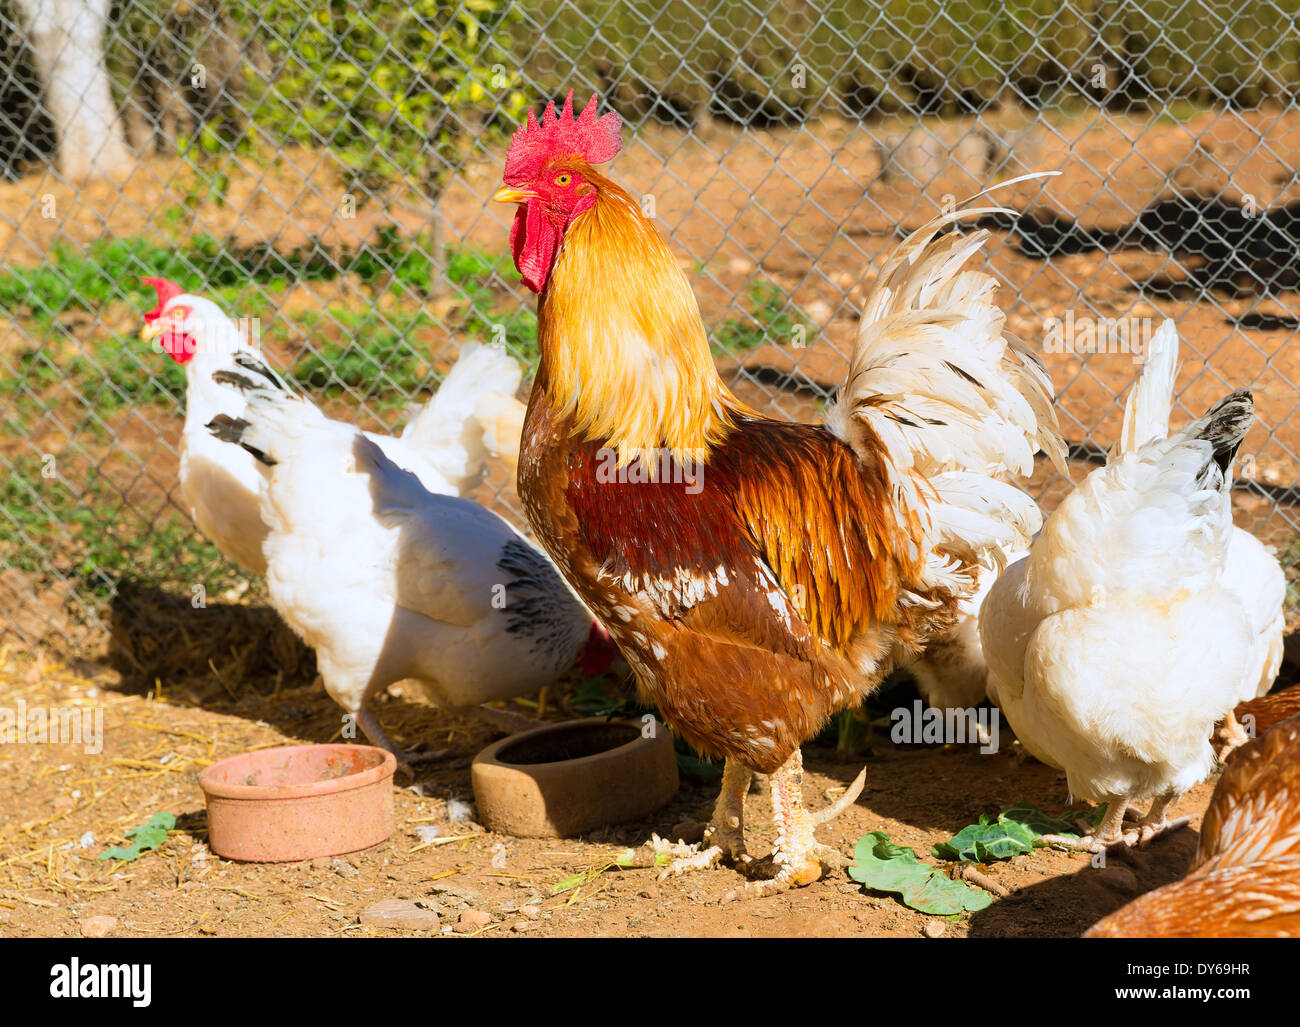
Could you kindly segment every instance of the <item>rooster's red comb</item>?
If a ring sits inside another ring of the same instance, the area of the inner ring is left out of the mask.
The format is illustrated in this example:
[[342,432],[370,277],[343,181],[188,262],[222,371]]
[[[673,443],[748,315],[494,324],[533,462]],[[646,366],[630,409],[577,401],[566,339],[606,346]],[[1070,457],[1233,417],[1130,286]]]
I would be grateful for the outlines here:
[[157,305],[152,309],[144,314],[145,321],[152,322],[161,316],[166,305],[178,296],[184,294],[184,289],[173,281],[161,278],[145,277],[141,279],[155,290],[157,297]]
[[562,154],[576,154],[592,165],[603,164],[612,159],[621,149],[621,121],[618,114],[611,111],[598,118],[596,112],[598,97],[594,95],[576,119],[573,112],[573,90],[566,97],[562,111],[557,116],[554,101],[549,102],[539,124],[531,108],[525,123],[515,132],[506,158],[503,179],[506,184],[515,187],[523,187],[532,182],[550,159]]

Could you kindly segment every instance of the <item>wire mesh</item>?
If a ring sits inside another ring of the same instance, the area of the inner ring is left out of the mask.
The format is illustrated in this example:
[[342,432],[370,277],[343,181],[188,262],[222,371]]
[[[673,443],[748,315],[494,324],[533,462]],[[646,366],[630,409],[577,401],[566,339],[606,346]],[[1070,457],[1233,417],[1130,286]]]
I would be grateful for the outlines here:
[[[1034,169],[1063,173],[996,194],[1022,217],[984,219],[1010,329],[1046,355],[1074,456],[1087,461],[1115,439],[1123,396],[1158,321],[1173,316],[1184,339],[1177,419],[1190,418],[1231,387],[1252,386],[1260,413],[1242,464],[1237,520],[1277,545],[1289,565],[1296,528],[1296,308],[1300,223],[1295,156],[1300,150],[1298,2],[1067,0],[921,4],[894,0],[665,3],[484,0],[306,4],[300,0],[0,0],[0,644],[77,651],[100,645],[127,584],[242,603],[259,590],[198,534],[177,500],[176,459],[184,421],[185,371],[135,337],[151,301],[140,275],[168,276],[258,324],[267,354],[332,414],[369,428],[394,429],[433,391],[465,341],[497,337],[527,366],[536,361],[536,319],[507,255],[508,213],[490,205],[509,133],[527,109],[566,92],[597,93],[624,117],[626,146],[612,171],[661,223],[695,288],[722,373],[745,401],[774,416],[812,419],[840,378],[870,269],[906,229],[988,186]],[[475,496],[516,518],[516,496],[499,467]],[[1050,503],[1051,479],[1033,483]]]

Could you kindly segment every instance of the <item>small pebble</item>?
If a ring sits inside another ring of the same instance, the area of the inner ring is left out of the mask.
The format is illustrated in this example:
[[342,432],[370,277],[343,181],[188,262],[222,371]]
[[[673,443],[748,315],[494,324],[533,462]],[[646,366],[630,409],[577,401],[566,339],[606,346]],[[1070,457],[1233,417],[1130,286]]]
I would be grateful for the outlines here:
[[482,896],[477,892],[468,888],[442,883],[436,883],[430,886],[430,891],[436,894],[448,896],[466,903],[473,905],[479,904],[482,900]]
[[481,910],[468,909],[462,912],[455,927],[456,933],[471,933],[489,925],[492,921],[491,915]]
[[92,847],[95,843],[95,836],[93,831],[88,831],[79,838],[79,848],[87,848]]
[[369,907],[360,914],[359,920],[362,925],[402,930],[436,930],[439,926],[439,913],[436,909],[422,907],[411,901],[399,899],[384,899]]
[[1109,887],[1121,892],[1130,894],[1135,893],[1140,889],[1139,883],[1134,873],[1128,867],[1113,864],[1100,871],[1100,880]]
[[531,904],[520,907],[517,912],[522,917],[533,922],[541,917],[541,909],[536,905]]
[[104,915],[98,915],[85,918],[81,922],[81,931],[84,938],[102,938],[110,936],[117,928],[118,922],[115,917]]
[[336,874],[346,879],[355,877],[359,875],[360,871],[356,866],[345,860],[337,858],[332,861],[332,868]]
[[931,919],[927,921],[923,930],[924,935],[928,938],[939,938],[943,936],[945,932],[945,926],[941,921]]
[[639,897],[647,899],[657,899],[659,896],[659,890],[657,886],[652,885],[638,891]]

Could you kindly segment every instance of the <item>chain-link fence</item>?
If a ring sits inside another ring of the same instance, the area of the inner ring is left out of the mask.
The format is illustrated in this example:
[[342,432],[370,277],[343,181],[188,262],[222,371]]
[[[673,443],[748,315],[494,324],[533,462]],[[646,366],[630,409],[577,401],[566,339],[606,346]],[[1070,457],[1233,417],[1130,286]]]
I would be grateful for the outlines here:
[[[464,342],[500,336],[523,363],[536,360],[536,318],[507,255],[508,212],[490,205],[509,133],[527,108],[568,91],[599,93],[628,123],[614,175],[647,200],[693,281],[723,374],[743,399],[774,416],[812,419],[843,373],[857,305],[876,259],[934,211],[1028,170],[1062,171],[1058,178],[1013,186],[997,198],[1025,213],[1016,223],[993,220],[989,255],[1014,332],[1044,350],[1058,390],[1062,424],[1079,460],[1091,459],[1116,437],[1121,400],[1159,319],[1175,317],[1183,337],[1179,420],[1236,386],[1255,388],[1260,422],[1247,443],[1237,517],[1292,559],[1300,370],[1292,349],[1300,240],[1297,0],[914,2],[647,2],[448,0],[306,3],[302,0],[0,0],[0,645],[76,650],[100,646],[115,617],[150,592],[186,599],[201,584],[212,603],[250,604],[261,592],[197,533],[175,501],[177,450],[184,424],[185,371],[136,337],[151,297],[140,276],[171,277],[241,317],[257,317],[268,356],[337,418],[393,429],[435,388]],[[514,514],[514,490],[498,466],[476,497]],[[1050,505],[1052,481],[1034,482]]]

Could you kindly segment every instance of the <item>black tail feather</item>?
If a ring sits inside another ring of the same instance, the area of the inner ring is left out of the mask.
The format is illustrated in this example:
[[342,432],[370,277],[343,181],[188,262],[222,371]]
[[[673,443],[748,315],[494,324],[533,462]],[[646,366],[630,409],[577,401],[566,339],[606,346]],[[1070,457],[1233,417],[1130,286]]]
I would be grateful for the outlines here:
[[1244,438],[1252,426],[1254,418],[1254,406],[1252,392],[1242,389],[1233,392],[1218,402],[1200,418],[1190,424],[1181,432],[1185,437],[1201,439],[1210,442],[1213,448],[1211,463],[1216,465],[1226,478],[1230,467]]
[[263,451],[245,442],[243,436],[251,426],[250,422],[242,418],[237,418],[224,414],[217,414],[206,426],[212,435],[221,441],[238,445],[267,467],[275,466],[277,462]]

